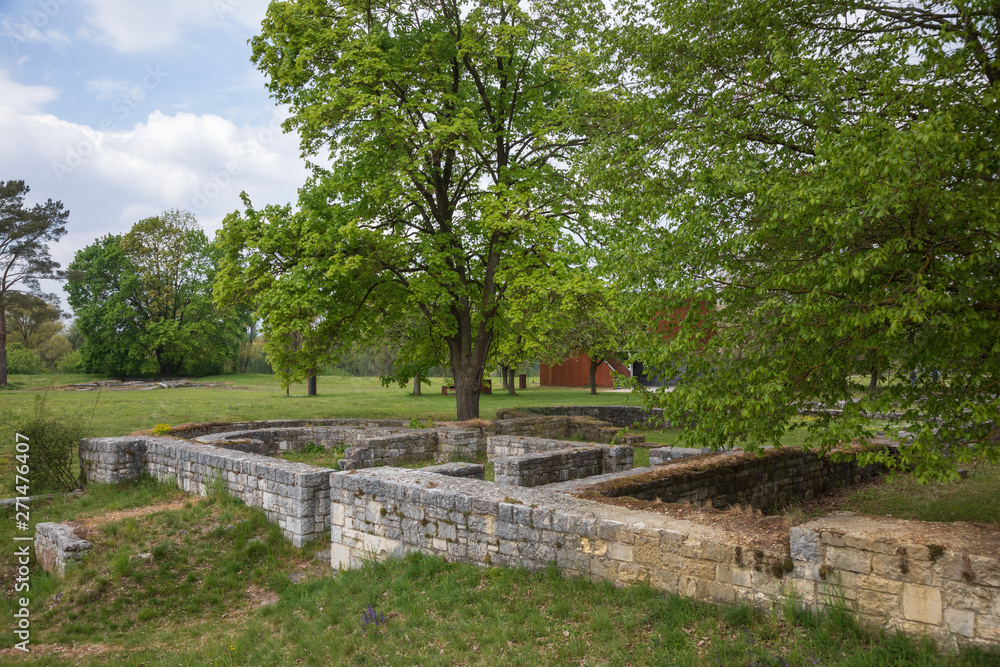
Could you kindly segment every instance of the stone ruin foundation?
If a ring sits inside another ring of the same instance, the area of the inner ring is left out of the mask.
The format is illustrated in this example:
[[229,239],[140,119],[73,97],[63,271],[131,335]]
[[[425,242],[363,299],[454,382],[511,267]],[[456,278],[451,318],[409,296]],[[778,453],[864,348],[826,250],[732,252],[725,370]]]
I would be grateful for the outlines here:
[[[525,417],[503,412],[498,420],[409,430],[408,422],[384,420],[322,420],[203,425],[173,430],[172,437],[132,436],[83,440],[79,451],[86,480],[117,483],[145,473],[203,495],[216,479],[232,494],[265,511],[297,547],[330,531],[332,567],[357,567],[366,559],[422,552],[485,566],[521,566],[535,570],[554,563],[564,574],[620,584],[643,581],[657,588],[698,600],[765,605],[790,599],[812,609],[844,603],[866,621],[914,635],[929,635],[948,649],[968,645],[991,647],[1000,642],[1000,529],[976,524],[940,524],[840,513],[794,525],[780,542],[757,542],[751,534],[659,511],[669,503],[714,506],[770,507],[857,483],[882,471],[797,450],[774,450],[757,457],[737,452],[710,455],[668,448],[650,450],[654,466],[632,470],[632,447],[642,436],[620,437],[619,426],[658,418],[633,408],[603,407],[548,409],[546,414]],[[345,452],[340,472],[274,458],[281,451],[301,448],[308,442]],[[483,464],[455,461],[485,458],[493,463],[497,482],[483,482]],[[439,465],[412,470],[394,466],[429,460]]]

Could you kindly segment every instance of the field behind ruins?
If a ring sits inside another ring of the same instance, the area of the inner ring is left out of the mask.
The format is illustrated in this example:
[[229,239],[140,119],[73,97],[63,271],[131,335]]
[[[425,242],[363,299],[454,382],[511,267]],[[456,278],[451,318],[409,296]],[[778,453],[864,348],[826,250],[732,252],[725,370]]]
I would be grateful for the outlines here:
[[[123,487],[93,485],[80,494],[31,505],[31,522],[75,520],[95,547],[88,559],[61,580],[31,569],[31,654],[15,651],[11,624],[17,574],[11,558],[0,559],[0,628],[0,664],[30,662],[39,664],[252,665],[295,664],[393,665],[997,665],[1000,656],[974,652],[953,656],[939,655],[932,644],[859,625],[844,600],[822,616],[797,611],[793,597],[767,609],[697,603],[643,586],[621,588],[563,577],[553,568],[538,572],[476,567],[418,555],[331,575],[328,565],[313,558],[329,541],[295,549],[261,513],[215,491],[201,499],[148,479]],[[53,413],[85,423],[89,436],[119,435],[165,423],[295,418],[356,417],[448,420],[454,416],[454,396],[442,397],[438,380],[420,397],[409,396],[410,388],[382,388],[375,379],[320,378],[318,397],[304,397],[304,386],[293,386],[288,398],[271,376],[229,376],[207,379],[234,383],[234,388],[190,388],[141,391],[44,391],[46,405]],[[906,475],[845,494],[823,510],[848,509],[930,520],[999,520],[1000,470],[983,467],[961,484],[916,486]],[[513,397],[501,392],[482,398],[482,416],[489,419],[502,407],[572,404],[639,404],[630,394],[530,386]],[[0,391],[0,411],[22,416],[34,409],[36,391]],[[79,376],[21,376],[13,379],[24,388],[81,381]],[[4,430],[0,452],[5,486],[10,464],[12,434]],[[13,545],[14,517],[6,512],[0,525],[0,541]],[[648,438],[669,442],[677,434],[652,432]]]
[[[48,409],[83,421],[92,437],[114,436],[152,428],[160,422],[174,426],[180,423],[282,419],[367,417],[446,421],[455,419],[455,396],[441,394],[442,378],[433,378],[430,385],[423,385],[423,395],[411,396],[412,387],[382,386],[377,378],[319,376],[317,396],[308,397],[304,383],[291,386],[288,397],[275,376],[260,374],[229,375],[198,378],[199,383],[231,383],[231,388],[192,388],[140,390],[45,391],[47,387],[99,380],[97,376],[48,374],[12,376],[12,384],[17,390],[0,391],[0,410],[23,415],[33,410],[36,396],[44,396]],[[593,397],[587,389],[539,387],[535,376],[529,380],[529,388],[511,396],[499,386],[499,379],[495,378],[494,392],[481,398],[480,413],[483,418],[491,419],[501,407],[609,404],[641,405],[639,398],[629,393],[601,391]]]

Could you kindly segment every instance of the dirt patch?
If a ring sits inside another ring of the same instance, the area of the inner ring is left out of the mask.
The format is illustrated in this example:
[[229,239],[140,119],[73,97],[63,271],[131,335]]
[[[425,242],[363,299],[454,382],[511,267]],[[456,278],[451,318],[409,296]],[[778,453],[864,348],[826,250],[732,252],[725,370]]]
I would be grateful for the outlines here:
[[273,590],[265,589],[257,585],[253,585],[245,591],[249,597],[249,608],[258,608],[275,604],[281,599]]
[[846,510],[845,506],[852,494],[860,490],[884,484],[884,477],[880,476],[866,480],[851,486],[829,491],[810,499],[801,501],[799,507],[803,516],[807,519]]
[[573,494],[580,498],[605,504],[636,510],[652,512],[672,518],[687,520],[700,525],[711,526],[724,530],[742,545],[774,553],[789,554],[789,523],[784,516],[764,516],[759,513],[735,508],[721,509],[698,507],[680,504],[638,500],[628,497],[609,497],[594,493]]
[[183,509],[185,505],[192,502],[192,498],[184,498],[172,502],[106,513],[102,515],[64,522],[74,528],[74,534],[81,539],[86,539],[87,534],[99,526],[108,523],[128,518],[139,517],[160,512]]
[[129,650],[121,646],[104,644],[88,644],[69,646],[54,644],[38,644],[33,641],[30,645],[30,653],[26,653],[20,650],[13,648],[0,649],[0,661],[4,664],[10,664],[19,658],[26,660],[33,659],[38,656],[54,656],[61,659],[70,660],[92,658],[99,656],[109,656],[109,654],[128,654]]

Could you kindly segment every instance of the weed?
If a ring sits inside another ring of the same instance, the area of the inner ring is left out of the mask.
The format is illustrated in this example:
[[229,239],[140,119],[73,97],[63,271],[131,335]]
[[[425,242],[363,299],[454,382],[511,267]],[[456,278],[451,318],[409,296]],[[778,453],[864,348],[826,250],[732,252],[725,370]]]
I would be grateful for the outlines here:
[[152,434],[157,436],[164,435],[170,433],[171,428],[168,424],[164,423],[157,423],[152,430]]
[[385,626],[386,622],[384,614],[376,612],[374,608],[370,605],[361,613],[361,624],[363,633],[367,634],[368,627],[374,627],[375,630],[380,630]]
[[[59,418],[52,416],[46,406],[46,395],[36,395],[34,405],[33,416],[19,420],[10,413],[4,414],[0,420],[8,423],[18,435],[18,441],[28,444],[30,453],[19,450],[12,458],[17,475],[10,475],[10,490],[20,496],[53,491],[71,491],[82,487],[83,480],[78,468],[78,443],[85,433],[80,421],[72,418]],[[30,489],[24,481],[30,468]]]

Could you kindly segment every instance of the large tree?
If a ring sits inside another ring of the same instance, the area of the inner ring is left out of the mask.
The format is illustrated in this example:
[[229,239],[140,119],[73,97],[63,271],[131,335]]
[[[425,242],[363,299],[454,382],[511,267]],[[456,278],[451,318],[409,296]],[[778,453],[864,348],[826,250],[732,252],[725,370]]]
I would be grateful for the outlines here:
[[298,212],[279,207],[231,215],[226,221],[222,237],[229,253],[222,275],[227,293],[254,298],[269,339],[277,340],[290,330],[322,331],[300,362],[332,352],[347,335],[377,325],[384,315],[424,319],[423,328],[446,344],[456,387],[458,419],[477,417],[482,376],[494,338],[493,324],[513,276],[532,276],[541,285],[566,279],[565,265],[553,259],[571,239],[567,229],[587,221],[586,197],[566,173],[569,161],[585,141],[575,126],[592,87],[594,57],[589,45],[601,29],[603,3],[585,0],[527,3],[510,0],[481,0],[470,4],[400,0],[303,0],[271,3],[261,35],[253,39],[253,60],[267,76],[273,97],[291,110],[286,129],[299,131],[304,154],[332,163],[329,168],[314,167],[314,177],[301,193]]
[[69,267],[68,299],[76,315],[76,325],[84,339],[82,354],[87,371],[127,376],[219,373],[226,361],[235,360],[246,313],[236,309],[218,310],[213,303],[212,285],[219,255],[189,212],[170,211],[138,222],[125,235],[108,235],[79,251]]
[[66,232],[66,220],[70,212],[63,210],[62,202],[49,200],[25,209],[24,197],[31,189],[21,181],[0,181],[0,387],[7,387],[7,308],[13,306],[27,306],[40,291],[39,278],[57,278],[59,265],[49,256],[49,243],[59,240]]
[[40,290],[39,278],[58,278],[58,264],[50,258],[48,244],[58,240],[66,233],[65,224],[69,212],[64,210],[61,202],[49,200],[44,204],[37,204],[30,208],[25,208],[24,198],[30,189],[23,181],[0,181],[0,387],[7,386],[7,363],[6,359],[7,327],[6,309],[10,306],[26,306]]
[[[701,445],[755,447],[777,440],[805,402],[843,407],[843,416],[815,421],[811,441],[825,448],[869,435],[875,413],[902,412],[897,424],[915,439],[901,456],[924,476],[954,475],[954,464],[978,457],[1000,458],[1000,227],[1000,28],[996,1],[938,2],[759,0],[739,4],[656,0],[631,3],[619,44],[638,85],[613,147],[621,164],[639,168],[621,172],[615,185],[624,216],[647,224],[647,242],[617,268],[634,279],[634,290],[650,322],[696,301],[713,305],[688,311],[669,346],[651,329],[643,359],[661,370],[687,365],[687,372],[675,392],[660,397],[669,417],[691,424],[684,437]],[[886,383],[878,392],[867,392],[851,378],[876,374]]]
[[7,307],[5,315],[9,342],[19,342],[29,349],[36,349],[46,341],[63,330],[63,324],[59,321],[63,315],[59,308],[56,295],[52,294],[28,294],[21,302]]

